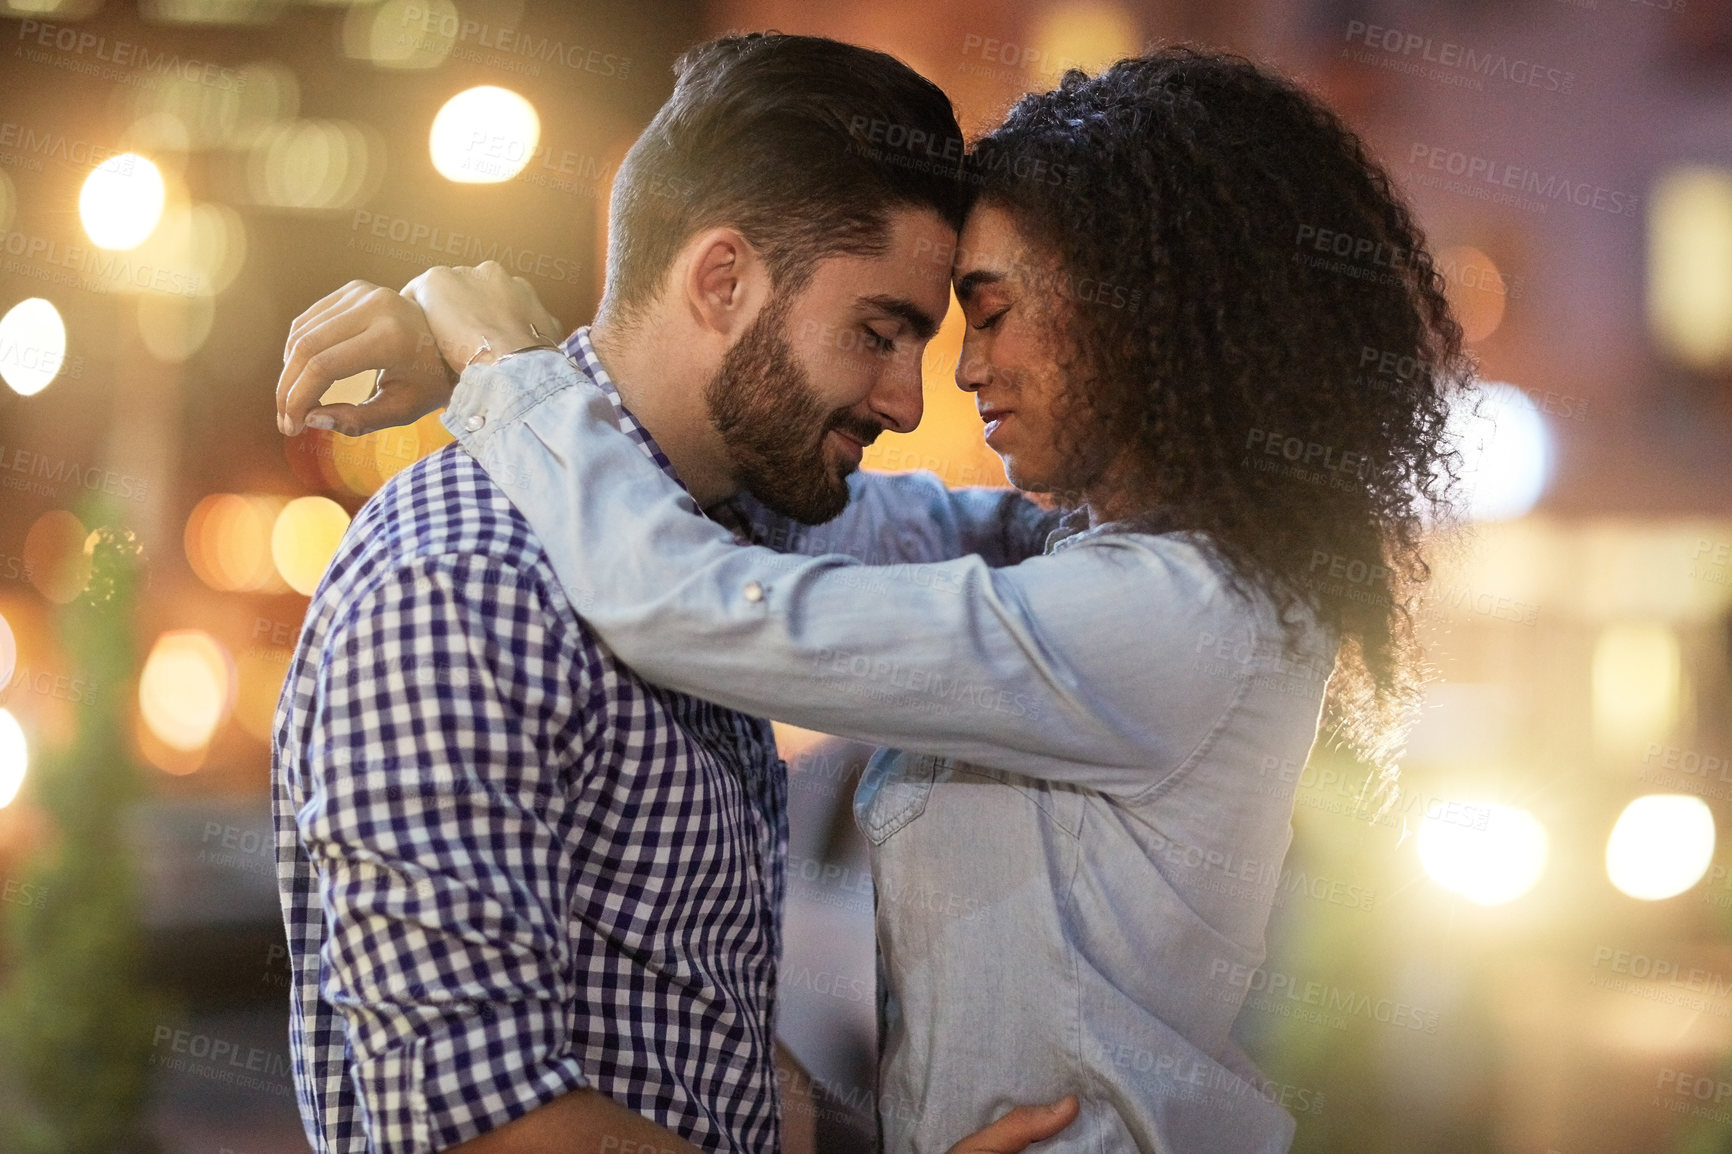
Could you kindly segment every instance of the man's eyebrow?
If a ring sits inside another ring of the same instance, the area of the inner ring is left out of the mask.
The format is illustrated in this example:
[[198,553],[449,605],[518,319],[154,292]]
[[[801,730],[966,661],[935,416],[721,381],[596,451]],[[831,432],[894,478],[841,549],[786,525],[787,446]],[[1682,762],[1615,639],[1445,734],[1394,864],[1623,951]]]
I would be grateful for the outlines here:
[[959,302],[966,304],[978,289],[986,285],[1000,283],[1005,279],[1002,273],[981,269],[968,272],[955,283],[955,292]]
[[876,295],[860,298],[859,304],[902,319],[921,340],[929,340],[937,332],[938,322],[928,312],[909,300],[885,295]]

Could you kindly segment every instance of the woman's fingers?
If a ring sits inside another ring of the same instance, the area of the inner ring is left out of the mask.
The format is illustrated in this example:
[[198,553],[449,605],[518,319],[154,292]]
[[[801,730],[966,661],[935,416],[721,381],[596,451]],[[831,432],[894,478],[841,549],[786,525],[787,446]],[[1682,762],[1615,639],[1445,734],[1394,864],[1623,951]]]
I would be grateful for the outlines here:
[[347,299],[373,286],[364,281],[354,280],[317,301],[299,314],[291,324],[284,348],[283,357],[285,363],[290,358],[296,338],[310,325],[344,303]]
[[353,336],[319,348],[301,360],[299,373],[280,396],[278,426],[287,435],[296,435],[301,431],[306,417],[320,402],[324,394],[334,382],[367,370],[388,367],[396,363],[390,338],[375,328],[368,328]]
[[1063,1130],[1075,1120],[1080,1111],[1080,1104],[1073,1094],[1046,1106],[1017,1106],[1004,1116],[956,1145],[949,1154],[1016,1154],[1031,1144],[1049,1138]]
[[384,429],[412,424],[421,417],[440,408],[448,397],[426,387],[425,379],[395,380],[383,380],[374,396],[357,404],[339,403],[318,406],[306,414],[305,427],[330,429],[351,437],[357,437]]

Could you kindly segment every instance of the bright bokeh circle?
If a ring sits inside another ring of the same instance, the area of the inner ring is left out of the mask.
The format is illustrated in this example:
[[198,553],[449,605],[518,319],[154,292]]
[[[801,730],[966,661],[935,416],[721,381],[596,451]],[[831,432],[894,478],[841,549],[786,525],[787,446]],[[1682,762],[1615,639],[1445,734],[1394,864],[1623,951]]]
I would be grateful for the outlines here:
[[1681,794],[1654,794],[1636,798],[1623,810],[1608,839],[1606,858],[1609,879],[1621,892],[1642,900],[1663,900],[1687,891],[1703,877],[1711,862],[1717,836],[1712,811],[1700,797]]

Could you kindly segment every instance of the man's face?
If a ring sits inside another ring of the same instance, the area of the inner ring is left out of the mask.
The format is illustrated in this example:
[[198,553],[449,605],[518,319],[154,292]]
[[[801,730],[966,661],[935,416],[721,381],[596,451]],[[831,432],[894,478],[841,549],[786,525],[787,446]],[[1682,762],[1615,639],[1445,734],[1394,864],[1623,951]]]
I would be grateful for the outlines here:
[[731,348],[704,392],[709,413],[728,449],[738,482],[772,510],[811,525],[828,521],[841,512],[848,500],[846,477],[858,468],[864,450],[885,429],[906,433],[917,426],[923,407],[921,365],[924,350],[947,310],[949,298],[948,263],[934,257],[955,247],[956,233],[934,211],[905,207],[891,212],[887,251],[878,256],[838,256],[819,261],[808,285],[796,295],[775,295]]

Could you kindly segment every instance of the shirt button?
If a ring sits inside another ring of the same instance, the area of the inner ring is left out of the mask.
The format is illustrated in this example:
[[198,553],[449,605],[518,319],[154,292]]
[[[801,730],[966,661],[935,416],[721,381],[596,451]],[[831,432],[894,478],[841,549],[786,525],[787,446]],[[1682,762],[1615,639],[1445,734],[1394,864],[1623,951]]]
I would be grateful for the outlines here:
[[754,603],[760,602],[764,599],[765,591],[762,585],[755,580],[747,583],[743,590],[746,601]]
[[464,421],[464,429],[468,432],[472,433],[480,430],[486,424],[486,419],[484,415],[478,414],[473,414]]

